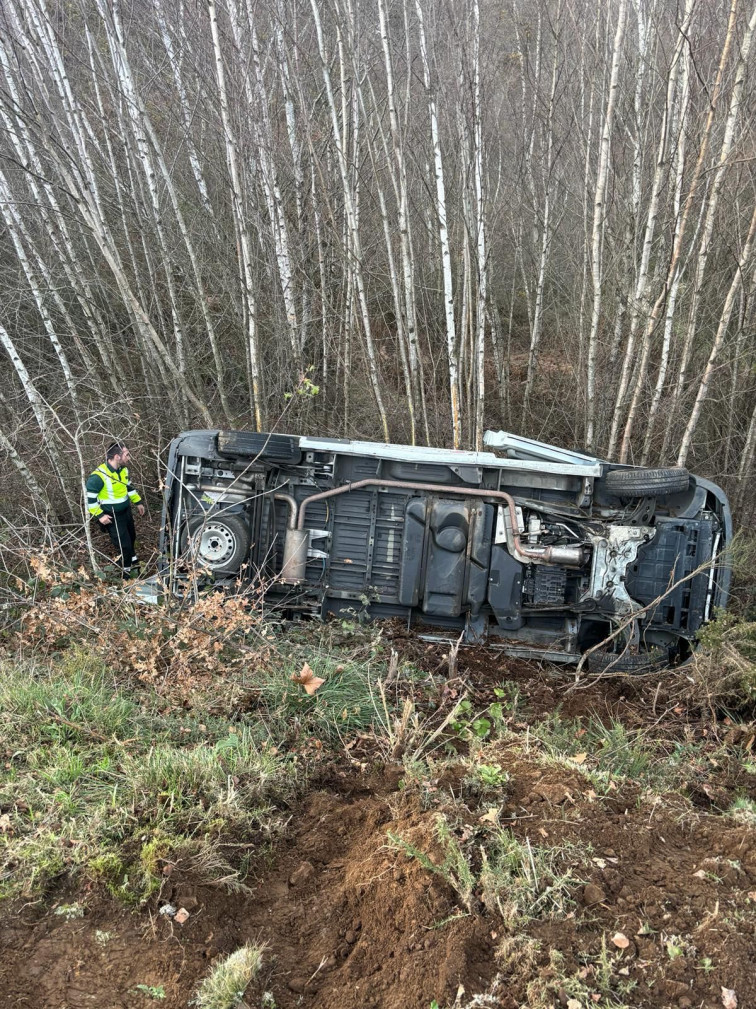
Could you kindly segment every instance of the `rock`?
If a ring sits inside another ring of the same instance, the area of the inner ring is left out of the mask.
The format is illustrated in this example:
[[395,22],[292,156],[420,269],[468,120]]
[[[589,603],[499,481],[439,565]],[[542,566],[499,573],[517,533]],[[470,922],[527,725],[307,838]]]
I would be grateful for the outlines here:
[[693,1003],[691,999],[687,996],[683,996],[678,1000],[677,1004],[680,1009],[691,1009]]
[[289,980],[287,987],[293,992],[299,994],[304,993],[307,983],[307,979],[303,978],[293,978]]
[[311,862],[305,861],[299,865],[289,878],[289,882],[291,886],[296,887],[303,885],[315,875],[315,868]]
[[176,913],[173,920],[178,924],[182,924],[186,922],[190,916],[190,912],[185,908],[181,907]]
[[559,804],[571,798],[570,794],[567,789],[563,784],[555,783],[544,783],[538,785],[534,790],[535,795],[552,804]]
[[594,883],[589,883],[584,887],[583,894],[583,900],[586,905],[591,905],[603,902],[606,898],[606,895],[601,887]]
[[352,930],[348,930],[345,934],[344,938],[347,943],[353,944],[357,941],[357,937],[356,933]]

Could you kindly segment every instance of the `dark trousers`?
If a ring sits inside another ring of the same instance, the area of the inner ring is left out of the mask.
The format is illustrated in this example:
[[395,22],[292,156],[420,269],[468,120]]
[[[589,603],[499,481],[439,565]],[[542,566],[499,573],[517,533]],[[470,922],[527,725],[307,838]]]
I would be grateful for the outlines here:
[[135,550],[135,529],[132,511],[130,506],[123,510],[110,513],[112,520],[108,525],[103,527],[108,534],[119,555],[119,561],[124,573],[128,573],[139,562]]

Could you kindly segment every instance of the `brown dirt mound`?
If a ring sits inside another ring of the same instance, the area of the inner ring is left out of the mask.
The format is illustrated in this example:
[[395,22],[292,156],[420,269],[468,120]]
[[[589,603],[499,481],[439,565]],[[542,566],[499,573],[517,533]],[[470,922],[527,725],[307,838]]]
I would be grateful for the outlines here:
[[[408,776],[407,787],[399,789],[400,768],[387,769],[379,778],[356,769],[329,772],[292,818],[286,840],[257,862],[246,892],[230,894],[219,888],[200,885],[176,871],[166,878],[160,897],[140,912],[129,912],[94,888],[56,894],[46,902],[6,910],[0,922],[0,1006],[42,1009],[145,1009],[148,1005],[185,1006],[214,962],[248,941],[266,944],[263,973],[246,995],[249,1009],[261,1009],[263,992],[271,992],[278,1009],[428,1009],[433,1000],[446,1009],[489,989],[501,974],[495,1004],[504,1009],[558,1009],[569,1004],[666,1009],[721,1009],[723,988],[736,991],[739,1009],[756,1008],[756,831],[720,814],[737,794],[756,797],[756,776],[743,766],[752,758],[748,734],[741,751],[706,747],[711,737],[723,740],[735,729],[701,721],[676,702],[667,686],[648,680],[596,683],[581,691],[565,693],[566,680],[481,650],[466,652],[462,675],[468,675],[476,708],[495,700],[494,688],[504,679],[516,683],[524,697],[515,735],[487,746],[485,761],[505,768],[510,780],[489,794],[471,791],[460,766],[440,770],[438,779],[423,782]],[[538,846],[574,845],[576,884],[562,920],[519,923],[510,931],[475,898],[471,914],[463,915],[456,895],[439,876],[386,846],[388,828],[431,853],[436,812],[450,807],[476,837],[482,815],[492,806],[517,839]],[[662,719],[667,738],[700,743],[692,752],[687,797],[671,794],[652,801],[633,785],[619,785],[598,796],[579,767],[543,760],[528,728],[560,704],[566,718],[594,714],[653,731]],[[181,926],[158,912],[166,901],[189,910],[189,919]],[[55,912],[77,901],[86,908],[83,917],[68,918]],[[137,985],[163,986],[166,1000],[156,1003]],[[628,938],[622,950],[611,942],[616,931]],[[602,979],[602,960],[612,976],[611,986]],[[363,768],[377,757],[366,750]],[[619,985],[634,986],[622,996]]]
[[[86,906],[85,916],[69,920],[55,913],[56,905],[21,908],[1,929],[0,1005],[41,1009],[86,1009],[92,1005],[128,1009],[154,1004],[136,985],[164,986],[167,1006],[184,1006],[216,958],[249,941],[267,944],[263,974],[247,994],[247,1006],[260,1007],[263,991],[272,992],[278,1009],[428,1009],[432,999],[450,1007],[461,985],[470,996],[487,990],[498,971],[504,972],[498,1003],[501,1007],[565,1005],[569,994],[559,979],[580,977],[589,992],[606,942],[615,968],[636,985],[625,1004],[640,1007],[720,1007],[722,986],[737,991],[740,1008],[756,1005],[756,832],[724,818],[691,813],[683,804],[639,805],[633,790],[598,798],[578,772],[544,764],[504,747],[498,757],[511,773],[501,811],[517,837],[549,845],[571,841],[583,852],[582,884],[574,889],[575,907],[562,921],[534,921],[518,930],[515,946],[497,918],[480,907],[463,917],[454,894],[440,877],[385,846],[387,828],[432,852],[434,812],[412,792],[396,791],[398,772],[388,772],[381,783],[344,774],[326,790],[312,792],[292,823],[289,838],[258,871],[250,893],[231,895],[172,874],[149,912],[131,913],[91,891],[58,895],[57,907],[77,899]],[[187,908],[191,916],[181,927],[157,912],[165,901]],[[618,929],[630,939],[621,954],[609,940]],[[613,1005],[597,987],[592,1004]],[[562,955],[558,972],[549,957],[553,949]],[[473,824],[480,810],[460,808]],[[444,782],[434,784],[443,807]]]
[[[436,877],[385,847],[388,825],[402,832],[423,830],[428,816],[407,811],[394,820],[386,800],[378,795],[313,792],[292,826],[291,839],[248,894],[230,895],[171,876],[158,902],[186,907],[191,917],[181,926],[152,909],[150,915],[130,913],[90,893],[77,895],[87,908],[85,916],[68,920],[49,906],[45,911],[28,906],[6,922],[0,934],[3,951],[0,1004],[48,1009],[84,1009],[91,1006],[136,1007],[152,1003],[136,985],[164,986],[167,1005],[184,1005],[216,957],[230,953],[245,941],[267,943],[264,974],[247,996],[248,1005],[259,1005],[263,990],[273,992],[278,1009],[306,1004],[314,1009],[342,1009],[346,1006],[426,1009],[434,997],[442,1004],[453,1000],[460,984],[468,990],[483,991],[496,971],[488,922],[466,916],[436,928],[456,910],[452,892]],[[58,906],[71,903],[72,895],[60,896]]]

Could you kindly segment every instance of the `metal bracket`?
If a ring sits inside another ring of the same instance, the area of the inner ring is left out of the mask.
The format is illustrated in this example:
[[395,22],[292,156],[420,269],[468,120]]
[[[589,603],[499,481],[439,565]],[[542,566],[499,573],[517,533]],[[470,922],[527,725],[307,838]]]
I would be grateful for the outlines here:
[[615,614],[619,616],[628,615],[640,608],[639,604],[630,597],[625,587],[625,578],[627,567],[635,561],[639,548],[654,537],[656,531],[653,527],[633,526],[610,526],[606,535],[593,537],[593,558],[588,588],[581,598],[581,602],[592,600],[605,602],[610,601]]

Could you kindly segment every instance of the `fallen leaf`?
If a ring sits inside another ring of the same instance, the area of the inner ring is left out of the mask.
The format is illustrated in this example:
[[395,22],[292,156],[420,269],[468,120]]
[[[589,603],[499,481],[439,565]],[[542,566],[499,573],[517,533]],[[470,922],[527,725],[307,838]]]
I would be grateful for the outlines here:
[[9,814],[5,813],[0,818],[0,829],[4,834],[12,830],[10,818]]
[[567,1009],[583,1009],[582,1003],[575,999],[568,999],[567,1004],[566,1002]]
[[498,821],[499,815],[499,811],[498,807],[490,807],[484,815],[478,818],[480,822],[489,822],[495,825]]
[[573,762],[579,764],[583,764],[587,758],[588,755],[587,752],[580,752],[582,753],[575,754],[572,758]]
[[591,996],[592,1002],[597,1003],[601,1001],[601,995],[598,993],[593,993]]
[[629,976],[630,972],[630,968],[628,967],[623,967],[618,970],[618,974],[625,976]]
[[538,829],[541,836],[545,838],[549,836],[547,831],[542,827],[539,827]]
[[723,1009],[737,1009],[738,1005],[738,1000],[735,991],[722,986],[721,991]]
[[756,891],[749,891],[747,895],[749,899],[754,900],[756,901]]
[[706,878],[706,874],[705,870],[701,869],[693,873],[693,876],[702,879]]
[[618,931],[613,936],[611,941],[618,949],[625,949],[629,947],[630,941],[624,933]]
[[190,916],[190,914],[186,909],[182,907],[176,913],[173,920],[179,924],[182,924],[187,921]]
[[313,695],[325,681],[324,679],[316,676],[309,664],[305,662],[299,674],[292,674],[291,679],[294,682],[302,685],[308,695]]

